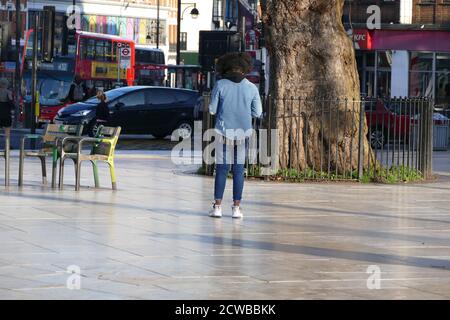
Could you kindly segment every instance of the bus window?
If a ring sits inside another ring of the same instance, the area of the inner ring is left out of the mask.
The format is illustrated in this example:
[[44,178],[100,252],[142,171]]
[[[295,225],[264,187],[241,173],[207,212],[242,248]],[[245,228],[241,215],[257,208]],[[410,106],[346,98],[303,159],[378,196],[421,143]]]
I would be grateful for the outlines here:
[[157,63],[161,64],[165,64],[164,53],[160,52],[159,55],[159,62]]
[[95,60],[98,61],[104,61],[105,54],[104,50],[104,46],[103,41],[99,40],[96,41],[95,56]]
[[115,61],[115,55],[113,54],[112,47],[112,41],[105,41],[105,59],[108,63],[109,62]]
[[117,42],[114,42],[113,45],[112,58],[112,62],[117,62],[118,60],[117,56],[118,54]]
[[95,40],[93,39],[88,39],[87,42],[87,52],[86,59],[90,60],[94,60],[95,56]]
[[80,45],[79,52],[80,58],[84,60],[87,59],[87,42],[86,44],[87,39],[83,38],[81,38],[79,42],[79,47]]

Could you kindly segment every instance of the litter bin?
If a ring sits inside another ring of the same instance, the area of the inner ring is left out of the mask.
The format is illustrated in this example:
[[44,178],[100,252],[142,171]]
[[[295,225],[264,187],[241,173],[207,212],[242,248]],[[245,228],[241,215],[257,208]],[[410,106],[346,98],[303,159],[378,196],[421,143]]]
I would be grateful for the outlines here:
[[[447,151],[450,144],[450,119],[440,114],[435,113],[433,117],[433,151]],[[411,145],[414,151],[418,149],[419,145],[421,130],[417,118],[411,121],[409,137],[410,137]]]
[[448,150],[449,142],[449,118],[439,113],[435,113],[433,117],[433,149],[436,151],[444,151]]

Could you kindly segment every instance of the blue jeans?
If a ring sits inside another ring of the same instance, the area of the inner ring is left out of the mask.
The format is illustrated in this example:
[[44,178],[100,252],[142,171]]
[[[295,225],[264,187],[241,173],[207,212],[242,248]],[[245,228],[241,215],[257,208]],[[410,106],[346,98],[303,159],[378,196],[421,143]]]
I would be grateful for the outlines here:
[[246,149],[246,144],[234,145],[235,146],[223,144],[221,148],[220,146],[216,149],[216,165],[215,188],[215,200],[222,200],[223,198],[227,177],[230,170],[232,167],[233,177],[233,201],[241,201],[244,187],[244,172]]

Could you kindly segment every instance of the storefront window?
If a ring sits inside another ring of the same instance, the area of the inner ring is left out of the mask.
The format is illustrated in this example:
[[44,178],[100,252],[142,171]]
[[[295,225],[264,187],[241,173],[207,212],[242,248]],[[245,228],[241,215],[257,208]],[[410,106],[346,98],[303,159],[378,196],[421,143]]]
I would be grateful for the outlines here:
[[376,58],[377,56],[377,68],[376,95],[380,97],[390,97],[391,93],[391,82],[392,60],[392,52],[389,50],[385,51],[377,51]]
[[433,94],[434,85],[433,82],[433,59],[434,55],[433,53],[415,52],[410,52],[410,71],[409,92],[410,96],[426,96],[431,97]]
[[417,72],[428,71],[432,71],[433,65],[433,53],[411,52],[410,63],[410,71],[414,72],[419,71]]
[[356,57],[358,72],[360,80],[360,91],[363,96],[374,96],[374,83],[375,51],[356,51]]
[[377,94],[379,97],[386,98],[390,97],[391,93],[391,72],[389,71],[379,71],[377,74],[377,88],[378,86]]
[[377,58],[378,56],[378,68],[388,68],[390,69],[392,65],[392,52],[390,51],[378,51]]
[[450,104],[450,54],[446,53],[436,53],[436,79],[435,86],[436,90],[435,96],[437,105],[448,107]]

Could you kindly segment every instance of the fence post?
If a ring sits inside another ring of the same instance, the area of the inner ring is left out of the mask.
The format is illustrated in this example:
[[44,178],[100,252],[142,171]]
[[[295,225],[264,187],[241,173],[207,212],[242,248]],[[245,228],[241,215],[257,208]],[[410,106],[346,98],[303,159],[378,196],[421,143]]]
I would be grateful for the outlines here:
[[365,107],[363,101],[360,102],[359,119],[359,128],[358,157],[358,180],[361,180],[363,176],[364,150],[364,127],[365,111]]
[[[273,160],[272,154],[273,150],[272,149],[272,143],[271,139],[272,137],[271,133],[272,127],[271,123],[272,119],[272,103],[271,96],[269,95],[265,96],[264,94],[263,98],[265,109],[265,116],[266,116],[263,122],[265,124],[267,139],[266,138],[267,148],[267,153]],[[269,181],[269,175],[265,174],[264,179],[265,181]],[[258,149],[260,149],[259,140],[258,142]]]
[[422,113],[420,116],[420,122],[421,130],[420,143],[421,147],[420,152],[420,165],[419,169],[423,175],[424,179],[429,179],[431,176],[431,166],[433,146],[433,138],[432,134],[433,126],[433,116],[432,118],[433,110],[433,104],[431,100],[425,100],[426,103],[422,109]]
[[432,158],[434,141],[433,136],[433,131],[434,123],[433,119],[434,109],[434,102],[431,98],[428,102],[428,112],[427,141],[427,145],[426,152],[427,150],[426,161],[427,165],[426,170],[426,179],[430,179],[432,176]]

